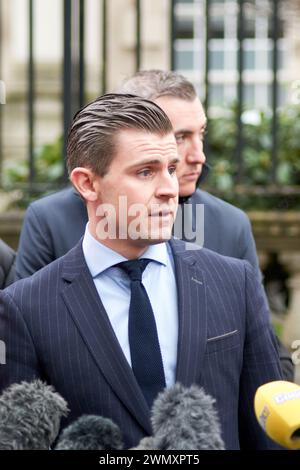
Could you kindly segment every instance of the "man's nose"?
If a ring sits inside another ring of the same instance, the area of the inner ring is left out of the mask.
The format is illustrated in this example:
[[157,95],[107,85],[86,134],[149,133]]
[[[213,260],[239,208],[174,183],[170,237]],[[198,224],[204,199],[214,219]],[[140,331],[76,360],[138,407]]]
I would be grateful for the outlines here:
[[206,159],[203,149],[203,140],[199,138],[194,138],[189,147],[187,150],[186,157],[188,163],[195,163],[204,165],[203,164],[205,163]]
[[156,196],[159,197],[163,197],[172,198],[177,197],[179,190],[178,180],[176,174],[167,172],[167,174],[162,175],[162,176],[159,181],[156,190]]

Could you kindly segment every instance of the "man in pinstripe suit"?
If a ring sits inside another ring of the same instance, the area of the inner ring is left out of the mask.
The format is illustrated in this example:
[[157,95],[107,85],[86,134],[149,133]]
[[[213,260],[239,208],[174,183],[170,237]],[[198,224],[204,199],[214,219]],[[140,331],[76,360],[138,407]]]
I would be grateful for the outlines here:
[[99,414],[110,418],[121,427],[127,447],[136,445],[142,437],[151,433],[149,408],[132,370],[127,328],[130,297],[129,284],[117,264],[125,260],[143,257],[151,259],[144,272],[143,283],[153,308],[163,365],[166,385],[170,386],[177,381],[188,387],[196,382],[215,398],[226,449],[248,448],[263,449],[274,447],[258,426],[253,411],[253,395],[260,384],[281,378],[279,360],[263,292],[254,270],[247,262],[223,256],[170,237],[176,212],[178,193],[176,170],[178,160],[176,143],[168,117],[155,103],[128,95],[105,95],[86,106],[75,116],[69,136],[68,149],[68,165],[71,181],[86,202],[89,221],[83,238],[72,250],[31,277],[17,282],[0,294],[0,339],[6,343],[6,364],[1,366],[0,389],[6,388],[9,384],[38,377],[50,383],[67,401],[71,411],[64,425],[83,414]]

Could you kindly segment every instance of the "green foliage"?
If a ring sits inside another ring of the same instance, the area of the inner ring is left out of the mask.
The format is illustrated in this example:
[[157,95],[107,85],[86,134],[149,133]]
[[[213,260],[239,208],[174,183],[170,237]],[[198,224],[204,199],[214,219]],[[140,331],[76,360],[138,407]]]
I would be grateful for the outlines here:
[[[243,158],[243,184],[250,185],[267,185],[270,181],[272,162],[271,158],[272,144],[272,117],[264,112],[256,114],[257,123],[243,122],[243,139],[244,143]],[[234,189],[234,177],[237,171],[236,152],[236,116],[233,112],[230,117],[215,118],[209,121],[209,154],[208,159],[213,168],[212,185],[221,190]],[[300,106],[291,106],[278,112],[278,134],[277,149],[278,153],[277,178],[278,183],[284,185],[300,185]]]
[[[209,145],[207,159],[212,168],[208,182],[210,191],[245,209],[283,209],[300,207],[300,195],[287,196],[277,195],[263,195],[259,191],[255,194],[248,191],[254,186],[262,189],[267,187],[271,181],[272,161],[272,116],[264,112],[248,112],[243,114],[243,171],[241,184],[244,190],[238,192],[235,180],[238,169],[236,152],[237,148],[236,138],[237,132],[236,113],[233,107],[229,116],[210,119],[208,125],[208,139]],[[300,105],[285,107],[278,112],[277,160],[277,182],[279,186],[300,186]],[[36,182],[44,194],[49,187],[61,185],[63,174],[63,138],[61,137],[53,143],[45,145],[36,152],[35,160]],[[27,189],[28,173],[28,164],[23,162],[10,164],[6,169],[4,175],[4,181],[6,188],[24,188],[21,204],[25,205],[29,202]],[[36,193],[30,192],[30,198],[36,197]]]
[[[243,167],[241,183],[245,190],[238,197],[236,193],[235,179],[238,170],[236,140],[236,114],[233,109],[230,116],[210,119],[208,126],[209,139],[208,162],[212,167],[209,183],[209,188],[215,189],[227,199],[245,208],[272,208],[299,207],[300,203],[299,196],[289,197],[282,205],[282,196],[263,197],[247,194],[247,189],[255,186],[263,188],[270,184],[272,171],[272,116],[264,112],[248,114],[243,114]],[[283,186],[300,186],[300,105],[286,107],[278,112],[277,162],[276,174],[278,187]]]
[[57,189],[64,185],[63,178],[64,171],[63,162],[63,138],[59,137],[54,143],[44,145],[36,151],[34,157],[35,179],[35,183],[33,188],[28,188],[29,172],[28,162],[13,162],[6,166],[3,176],[4,187],[7,191],[19,189],[19,197],[13,200],[11,207],[26,208],[31,201],[46,194],[52,190]]
[[[53,143],[45,145],[35,152],[34,158],[35,166],[35,181],[40,184],[44,183],[49,184],[54,183],[58,183],[61,181],[63,174],[63,139],[61,136]],[[28,181],[29,173],[28,162],[12,162],[6,168],[4,174],[4,180],[5,186],[12,188],[21,183],[25,183]]]
[[57,141],[52,144],[47,144],[43,146],[41,150],[37,153],[35,161],[36,162],[37,180],[40,182],[59,182],[63,175],[63,139],[61,136]]

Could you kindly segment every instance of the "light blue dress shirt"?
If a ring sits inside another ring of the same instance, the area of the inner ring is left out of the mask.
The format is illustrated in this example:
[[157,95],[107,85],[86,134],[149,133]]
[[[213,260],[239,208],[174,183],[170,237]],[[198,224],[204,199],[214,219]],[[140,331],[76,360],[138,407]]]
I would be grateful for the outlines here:
[[[155,317],[167,388],[175,383],[177,356],[178,334],[178,315],[177,290],[173,259],[169,243],[160,243],[149,246],[141,258],[149,258],[154,261],[149,263],[143,273],[142,281],[150,300]],[[94,281],[95,286],[103,304],[113,329],[125,356],[131,367],[131,361],[128,334],[128,322],[130,298],[130,280],[124,271],[114,265],[128,259],[102,244],[91,235],[87,225],[83,241],[83,252],[88,267]]]

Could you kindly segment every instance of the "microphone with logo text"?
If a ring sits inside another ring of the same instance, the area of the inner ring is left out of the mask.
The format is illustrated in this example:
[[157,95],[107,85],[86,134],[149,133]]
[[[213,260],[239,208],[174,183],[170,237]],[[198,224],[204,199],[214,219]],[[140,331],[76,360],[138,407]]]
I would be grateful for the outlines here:
[[270,438],[280,445],[289,449],[300,449],[300,386],[291,382],[283,381],[275,381],[263,385],[257,389],[254,401],[255,413],[260,424]]
[[221,429],[217,412],[214,407],[215,399],[205,393],[203,389],[195,385],[187,388],[178,383],[173,386],[161,392],[155,400],[152,408],[151,419],[153,431],[153,436],[143,438],[138,445],[132,450],[224,450],[224,443],[221,436]]
[[4,391],[0,397],[0,450],[48,450],[51,445],[54,441],[59,431],[60,423],[62,417],[67,415],[69,410],[66,402],[59,394],[55,392],[52,386],[47,385],[39,380],[31,382],[23,382],[19,384],[13,384]]

